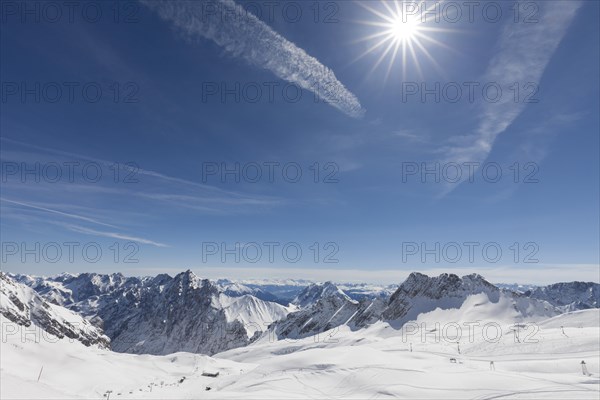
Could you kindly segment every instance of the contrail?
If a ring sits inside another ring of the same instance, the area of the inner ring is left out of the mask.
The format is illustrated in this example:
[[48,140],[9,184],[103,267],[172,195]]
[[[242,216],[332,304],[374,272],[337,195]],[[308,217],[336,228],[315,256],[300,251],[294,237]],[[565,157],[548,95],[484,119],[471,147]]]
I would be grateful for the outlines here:
[[139,0],[151,9],[155,10],[163,19],[171,22],[191,37],[200,36],[213,41],[231,55],[242,58],[251,64],[271,71],[279,78],[312,92],[320,99],[355,119],[361,117],[365,112],[356,96],[352,93],[338,80],[333,72],[303,50],[277,33],[266,24],[232,0],[215,0],[210,2],[219,12],[209,12],[202,2],[154,0]]
[[[491,60],[484,76],[485,81],[499,84],[504,94],[498,102],[486,102],[481,110],[479,124],[474,134],[452,139],[454,139],[454,144],[444,149],[446,156],[446,162],[454,162],[460,164],[467,162],[483,162],[488,156],[497,137],[508,128],[523,111],[527,105],[522,99],[514,100],[510,89],[515,82],[519,84],[538,84],[555,51],[566,33],[582,2],[574,1],[550,1],[541,3],[538,23],[523,24],[506,23],[497,46],[498,52]],[[445,194],[454,189],[458,185],[451,185],[446,188]],[[468,176],[465,170],[462,176]]]

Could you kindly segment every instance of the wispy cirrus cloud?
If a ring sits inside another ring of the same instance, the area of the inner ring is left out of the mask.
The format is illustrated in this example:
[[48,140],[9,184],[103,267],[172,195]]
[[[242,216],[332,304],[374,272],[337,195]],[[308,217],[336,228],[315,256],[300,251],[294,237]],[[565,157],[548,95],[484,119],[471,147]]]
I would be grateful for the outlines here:
[[511,87],[516,83],[522,86],[526,84],[538,85],[547,66],[582,3],[575,1],[558,1],[538,2],[539,12],[536,16],[538,21],[534,23],[524,23],[516,24],[509,20],[504,28],[497,44],[498,51],[491,60],[482,80],[486,82],[494,82],[501,86],[503,94],[497,102],[484,102],[478,126],[473,134],[452,139],[450,145],[443,149],[447,160],[458,163],[469,162],[483,162],[491,151],[496,138],[510,126],[523,111],[527,104],[522,97],[515,101]]
[[[157,247],[168,247],[168,245],[145,238],[134,236],[128,234],[110,231],[103,231],[60,221],[67,220],[77,220],[81,223],[88,223],[92,225],[97,225],[115,229],[115,230],[122,229],[116,226],[95,219],[73,213],[60,211],[48,206],[43,206],[26,202],[11,200],[6,198],[0,197],[0,202],[18,206],[51,214],[59,219],[46,220],[47,223],[58,225],[73,232],[97,236],[130,241],[142,244],[151,245]],[[7,211],[5,208],[3,213],[5,217]]]
[[[306,90],[313,92],[321,99],[351,117],[361,117],[365,112],[356,96],[347,89],[336,77],[333,71],[276,32],[272,28],[232,0],[214,0],[215,5],[221,11],[209,14],[202,6],[202,2],[187,1],[141,0],[146,5],[157,12],[164,19],[171,22],[190,37],[202,37],[213,41],[231,55],[242,58],[251,64],[269,70],[281,79],[293,83]],[[223,18],[224,14],[235,18]]]
[[410,142],[421,143],[426,143],[430,140],[428,136],[422,133],[418,133],[412,130],[406,129],[400,129],[393,132],[392,135],[394,137],[400,138]]
[[64,217],[75,219],[94,224],[100,225],[108,227],[117,228],[116,226],[99,221],[95,219],[83,216],[77,214],[64,212],[53,209],[48,208],[29,203],[12,200],[5,198],[0,197],[0,201],[24,207],[38,210],[43,211],[54,214]]
[[[44,225],[56,226],[74,233],[125,240],[158,247],[171,247],[140,234],[142,227],[147,233],[157,221],[191,215],[190,210],[195,215],[234,215],[266,211],[275,206],[286,205],[286,200],[282,198],[227,190],[215,186],[164,174],[134,166],[132,180],[124,184],[123,178],[128,171],[128,165],[52,148],[45,148],[32,144],[3,137],[0,158],[3,164],[1,207],[3,222],[10,219],[29,231],[36,230]],[[81,166],[94,162],[104,178],[93,182],[83,176]],[[51,164],[58,169],[59,181],[50,180],[43,171],[43,166]],[[63,166],[68,163],[80,165],[70,173]],[[16,170],[4,169],[4,163],[12,163]],[[120,168],[119,179],[115,181],[114,168]],[[26,178],[21,171],[29,171]],[[159,209],[160,213],[149,211]]]
[[102,231],[75,225],[71,225],[68,224],[64,226],[73,232],[91,235],[104,237],[135,242],[141,244],[151,245],[157,247],[170,247],[163,243],[158,242],[143,238],[120,233],[116,232]]
[[[19,152],[7,150],[3,146],[0,158],[3,162],[9,161],[28,164],[47,162],[77,162],[81,163],[90,162],[95,163],[105,169],[104,173],[113,174],[113,169],[118,168],[123,176],[131,172],[135,185],[123,185],[119,186],[111,185],[112,177],[92,185],[79,179],[72,183],[68,181],[48,184],[41,182],[34,185],[27,185],[19,181],[19,175],[7,176],[3,182],[4,190],[15,188],[22,191],[32,187],[38,193],[46,189],[52,193],[76,192],[81,195],[90,194],[96,195],[100,193],[145,198],[210,213],[222,214],[242,211],[239,207],[268,206],[276,206],[284,204],[286,200],[278,197],[250,194],[225,189],[212,185],[168,175],[155,171],[141,168],[135,163],[131,166],[97,158],[47,147],[43,147],[13,139],[5,137],[0,137],[0,141],[8,145],[13,145],[38,150],[34,152]],[[127,186],[133,186],[136,190],[127,190]]]

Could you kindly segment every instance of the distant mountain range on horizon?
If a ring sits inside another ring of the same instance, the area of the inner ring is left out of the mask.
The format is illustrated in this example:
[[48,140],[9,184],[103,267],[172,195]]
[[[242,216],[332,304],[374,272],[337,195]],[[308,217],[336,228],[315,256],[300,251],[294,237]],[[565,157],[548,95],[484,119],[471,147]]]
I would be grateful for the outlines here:
[[[332,283],[342,290],[350,297],[356,300],[363,298],[384,297],[389,296],[399,287],[400,283],[392,283],[388,284],[353,281],[338,281],[332,280],[324,281],[309,279],[283,278],[259,278],[253,279],[207,278],[211,282],[220,287],[224,288],[232,293],[258,293],[257,297],[274,295],[276,297],[266,300],[279,302],[291,301],[299,292],[303,288],[312,284],[319,284]],[[81,276],[112,276],[118,279],[136,279],[143,281],[156,277],[151,275],[135,275],[127,276],[120,272],[112,273],[99,273],[89,272],[75,273],[67,272],[51,275],[39,275],[27,274],[3,271],[8,275],[18,280],[23,279],[27,285],[30,280],[63,280]],[[499,288],[523,293],[551,285],[547,285],[528,283],[491,282]],[[171,277],[167,272],[156,275]],[[594,283],[598,284],[600,282],[572,281],[573,282]]]
[[[355,330],[364,328],[378,321],[386,321],[398,329],[422,315],[440,310],[458,310],[466,315],[476,306],[491,316],[502,315],[515,322],[532,321],[572,311],[600,307],[600,284],[591,282],[568,282],[539,287],[494,285],[477,274],[462,276],[443,274],[433,278],[415,271],[400,285],[379,286],[362,284],[313,283],[303,280],[238,282],[227,279],[211,280],[200,278],[189,270],[172,277],[166,274],[149,277],[126,277],[120,273],[108,274],[84,273],[40,277],[18,274],[2,274],[2,296],[1,313],[18,325],[36,324],[47,330],[82,341],[85,345],[100,344],[118,352],[142,354],[168,354],[181,351],[212,354],[247,345],[267,337],[296,339],[322,333],[343,325]],[[76,331],[69,319],[90,323],[91,335]]]

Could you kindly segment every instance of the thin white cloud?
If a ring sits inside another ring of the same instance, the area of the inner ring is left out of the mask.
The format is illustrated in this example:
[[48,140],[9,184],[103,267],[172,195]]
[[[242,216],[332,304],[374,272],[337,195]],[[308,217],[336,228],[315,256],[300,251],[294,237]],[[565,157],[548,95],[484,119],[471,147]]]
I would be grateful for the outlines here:
[[[483,162],[491,151],[497,136],[508,128],[522,112],[528,104],[524,100],[525,95],[530,93],[535,86],[531,86],[528,90],[522,88],[527,84],[538,85],[545,69],[582,3],[575,1],[556,1],[538,2],[539,12],[536,16],[538,23],[516,23],[508,21],[497,44],[498,52],[491,60],[481,83],[497,83],[503,90],[498,102],[485,101],[483,107],[478,127],[474,134],[453,139],[451,145],[444,150],[447,160],[458,163],[471,162]],[[515,101],[514,92],[511,88],[517,82],[521,88],[519,101]],[[490,92],[490,97],[496,96]]]
[[[240,212],[239,207],[248,206],[276,206],[285,203],[284,199],[271,196],[262,196],[226,190],[212,185],[200,183],[167,175],[154,171],[140,168],[136,165],[132,171],[133,179],[139,179],[139,185],[135,185],[135,191],[129,191],[123,186],[119,188],[112,188],[95,184],[83,184],[67,182],[67,186],[61,186],[61,182],[45,185],[54,192],[57,188],[68,191],[79,191],[83,194],[102,192],[106,194],[118,194],[142,197],[158,200],[188,207],[195,210],[213,213],[231,213],[234,206],[236,212]],[[27,153],[7,151],[3,148],[0,159],[20,162],[29,161],[33,163],[38,162],[47,154],[67,157],[67,161],[87,161],[99,164],[110,170],[117,164],[124,174],[129,173],[127,165],[84,155],[36,145],[0,136],[0,141],[8,143],[31,148],[39,151],[39,153]],[[168,190],[170,183],[177,194],[155,193],[155,189]],[[221,207],[204,207],[203,203],[218,203]],[[39,192],[44,186],[43,182],[35,184],[35,189]],[[22,190],[27,187],[17,180],[18,188]],[[10,186],[11,182],[3,183],[5,189]],[[57,158],[52,158],[48,161],[58,162]],[[191,194],[187,195],[180,195],[184,191]],[[150,187],[154,190],[149,192],[146,187]],[[154,181],[159,180],[160,184]]]
[[22,202],[11,200],[4,198],[0,198],[0,201],[21,206],[51,213],[63,216],[69,218],[77,219],[83,221],[99,225],[115,228],[118,228],[115,226],[110,224],[104,223],[95,219],[71,213],[68,213],[35,205],[34,204]]
[[404,139],[408,141],[415,142],[419,142],[424,143],[429,141],[428,137],[427,136],[422,134],[418,134],[411,130],[405,129],[400,129],[400,130],[393,131],[392,136]]
[[333,72],[303,50],[277,33],[273,29],[232,0],[215,0],[214,5],[218,8],[219,12],[209,13],[203,7],[203,2],[186,1],[140,0],[149,7],[157,11],[162,18],[171,22],[191,37],[202,37],[213,41],[231,55],[242,58],[251,64],[269,70],[278,77],[314,93],[321,99],[351,117],[362,117],[364,110],[356,96],[352,93],[338,80]]
[[[81,154],[74,153],[47,147],[39,146],[6,137],[0,137],[0,141],[5,141],[5,142],[38,150],[44,153],[48,153],[61,156],[68,157],[70,161],[79,161],[83,160],[100,164],[109,168],[115,168],[116,162],[96,158]],[[233,192],[223,190],[214,186],[202,184],[195,182],[166,175],[155,171],[138,168],[134,163],[133,175],[137,176],[140,175],[147,176],[163,180],[169,182],[192,186],[199,188],[231,195],[242,197],[243,195]],[[10,160],[24,162],[23,153],[18,153],[7,151],[2,148],[1,158]],[[39,161],[40,156],[37,152],[30,161]],[[129,173],[128,166],[124,164],[117,165]]]
[[[123,240],[131,241],[142,244],[152,245],[158,247],[169,247],[168,245],[143,238],[128,235],[116,232],[101,231],[76,225],[61,223],[57,224],[74,232],[98,236],[106,237]],[[68,218],[116,229],[119,229],[119,227],[99,221],[95,219],[71,213],[64,212],[45,207],[39,206],[34,204],[12,200],[0,197],[1,202],[12,204],[28,208],[42,211]]]
[[168,245],[158,242],[143,238],[128,235],[115,232],[111,232],[101,231],[96,230],[75,225],[66,225],[64,226],[74,232],[97,236],[106,237],[122,240],[130,241],[138,243],[143,244],[151,245],[157,247],[169,247]]

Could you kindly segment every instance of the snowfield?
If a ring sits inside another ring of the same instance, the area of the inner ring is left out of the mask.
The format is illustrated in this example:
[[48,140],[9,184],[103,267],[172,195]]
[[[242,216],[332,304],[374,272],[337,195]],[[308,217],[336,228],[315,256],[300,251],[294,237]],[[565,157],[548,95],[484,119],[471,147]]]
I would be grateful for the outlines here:
[[[47,334],[41,335],[32,328],[19,327],[17,334],[4,328],[14,324],[2,316],[2,336],[0,366],[2,399],[101,398],[110,391],[110,399],[295,398],[470,398],[474,399],[517,398],[598,399],[600,395],[600,310],[596,309],[572,312],[532,323],[525,321],[515,324],[510,313],[492,318],[495,310],[482,302],[481,296],[472,296],[465,307],[472,311],[466,314],[459,309],[437,310],[419,315],[418,319],[399,330],[382,321],[355,331],[343,325],[321,334],[298,340],[277,340],[270,331],[251,345],[226,351],[210,357],[196,354],[180,353],[162,356],[124,354],[82,344],[65,338],[59,340]],[[217,377],[202,376],[202,372],[220,372]],[[582,374],[582,360],[590,374]]]

